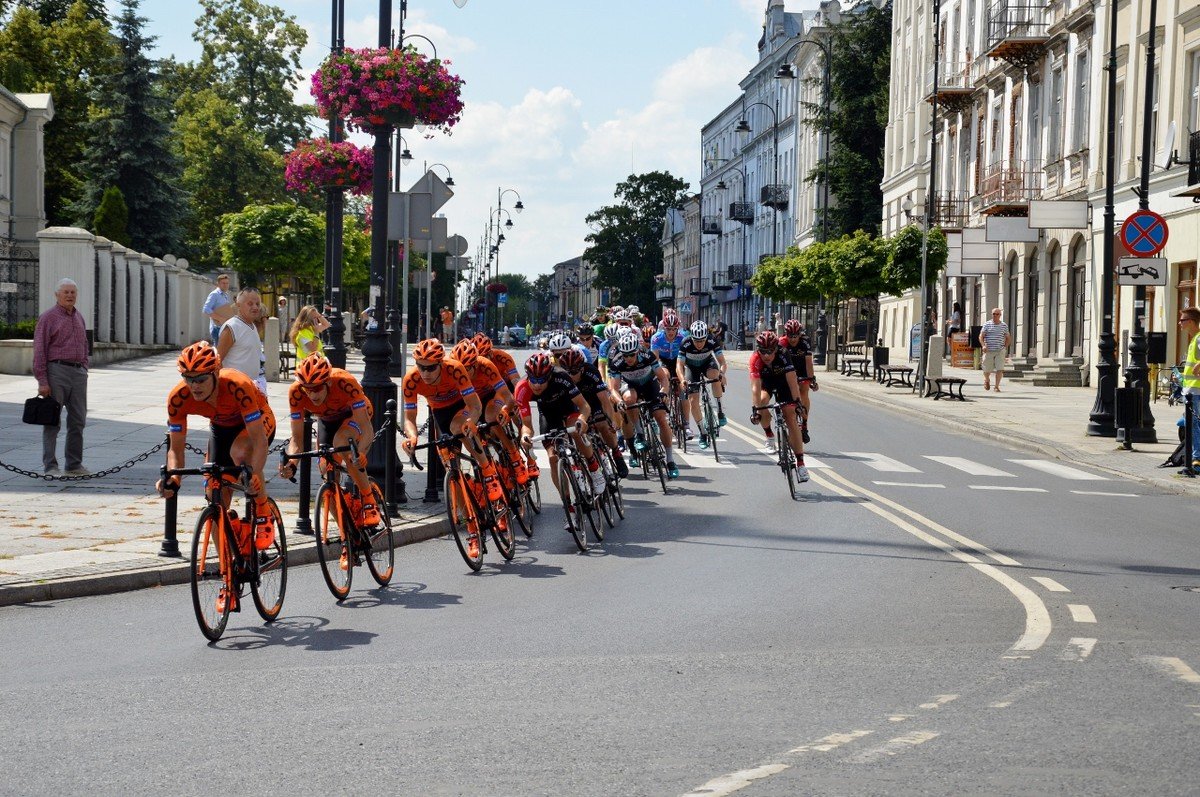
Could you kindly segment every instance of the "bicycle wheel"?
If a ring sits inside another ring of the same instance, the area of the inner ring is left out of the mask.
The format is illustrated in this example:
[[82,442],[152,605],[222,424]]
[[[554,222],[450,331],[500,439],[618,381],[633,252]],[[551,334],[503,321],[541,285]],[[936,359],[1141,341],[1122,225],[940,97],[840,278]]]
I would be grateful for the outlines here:
[[687,426],[684,422],[679,399],[677,396],[672,396],[669,406],[669,419],[671,428],[676,439],[682,451],[686,453],[687,449],[687,443],[686,432]]
[[[526,487],[526,499],[529,507],[535,515],[541,513],[542,509],[542,499],[540,493],[540,487],[538,479],[531,478]],[[532,516],[530,519],[529,534],[532,537]]]
[[[625,515],[621,482],[620,478],[613,478],[608,487],[608,494],[611,498],[613,508],[621,519],[624,519]],[[611,463],[611,451],[607,455]],[[612,466],[615,472],[615,465]]]
[[606,523],[609,528],[615,527],[613,500],[613,494],[619,482],[615,472],[615,466],[612,461],[610,452],[605,448],[601,448],[603,441],[597,441],[595,450],[606,484],[606,490],[599,500],[600,508]]
[[381,521],[379,525],[368,531],[366,535],[370,542],[370,549],[366,556],[368,568],[372,576],[380,586],[388,586],[394,573],[395,541],[390,517],[387,513],[381,488],[373,478],[370,481],[374,503],[379,508]]
[[719,462],[719,458],[717,438],[719,431],[719,425],[711,402],[711,398],[706,390],[702,398],[702,406],[705,430],[708,436],[710,446],[714,457],[714,461]]
[[192,542],[191,555],[191,590],[194,612],[201,631],[208,640],[215,641],[221,637],[226,627],[233,600],[220,601],[221,590],[233,585],[227,582],[226,573],[222,572],[221,560],[232,562],[232,552],[227,549],[222,553],[221,548],[227,545],[227,537],[222,528],[223,521],[219,516],[224,510],[210,506],[203,510],[198,520]]
[[479,509],[465,475],[461,471],[452,469],[446,472],[445,491],[448,517],[456,544],[465,562],[472,571],[479,571],[483,565],[482,539],[477,539],[477,551],[474,557],[469,556],[469,541],[471,535],[479,535]]
[[565,462],[564,458],[560,458],[557,465],[559,479],[558,482],[564,511],[569,529],[580,552],[586,552],[588,548],[586,533],[583,526],[582,509],[583,502],[579,486],[573,475],[571,467]]
[[340,602],[349,594],[353,572],[353,553],[350,549],[349,540],[350,530],[343,527],[348,511],[344,505],[340,489],[335,485],[327,483],[322,485],[317,494],[315,518],[316,525],[315,532],[317,552],[325,583],[336,600]]
[[256,609],[262,618],[269,623],[278,617],[282,607],[287,585],[287,547],[285,530],[282,515],[274,498],[269,499],[274,526],[275,536],[271,547],[264,550],[255,551],[258,558],[258,581],[252,585],[252,594]]
[[[513,521],[520,528],[527,538],[532,536],[531,522],[529,518],[530,513],[524,495],[526,486],[517,484],[515,475],[510,466],[510,462],[506,457],[497,465],[511,476],[502,480],[506,505],[509,517],[508,526],[511,532]],[[501,553],[504,553],[502,544],[498,540],[496,545],[501,546]],[[507,560],[512,556],[506,556]]]

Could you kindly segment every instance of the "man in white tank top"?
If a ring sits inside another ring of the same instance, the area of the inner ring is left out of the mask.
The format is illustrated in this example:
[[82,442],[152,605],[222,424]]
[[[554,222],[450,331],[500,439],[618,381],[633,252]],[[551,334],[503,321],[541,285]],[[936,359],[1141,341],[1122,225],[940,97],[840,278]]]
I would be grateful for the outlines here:
[[223,367],[232,368],[250,377],[263,394],[267,394],[265,374],[265,355],[262,341],[255,324],[261,312],[261,296],[255,289],[243,289],[236,298],[237,313],[222,325],[218,340],[217,350]]

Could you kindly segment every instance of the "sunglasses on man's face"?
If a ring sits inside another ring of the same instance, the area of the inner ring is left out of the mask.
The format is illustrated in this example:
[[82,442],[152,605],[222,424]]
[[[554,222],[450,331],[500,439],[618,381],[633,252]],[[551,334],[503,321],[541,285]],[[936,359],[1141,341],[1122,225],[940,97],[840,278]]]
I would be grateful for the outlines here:
[[441,367],[440,363],[424,364],[417,361],[416,365],[419,370],[426,373],[432,373],[437,371]]
[[765,357],[770,357],[776,355],[776,348],[759,348],[758,350],[761,355]]
[[623,353],[622,355],[624,359],[633,359],[638,356],[638,352],[630,352],[628,353]]
[[321,384],[299,383],[299,387],[306,393],[317,393],[325,389],[326,385],[325,384]]
[[185,374],[181,376],[185,382],[190,385],[196,385],[204,383],[212,374],[189,375]]
[[540,385],[544,384],[548,382],[550,377],[548,376],[540,378],[537,378],[530,376],[527,377],[528,382],[532,385]]
[[568,374],[572,376],[577,376],[581,374],[584,368],[580,367],[578,368],[566,369]]

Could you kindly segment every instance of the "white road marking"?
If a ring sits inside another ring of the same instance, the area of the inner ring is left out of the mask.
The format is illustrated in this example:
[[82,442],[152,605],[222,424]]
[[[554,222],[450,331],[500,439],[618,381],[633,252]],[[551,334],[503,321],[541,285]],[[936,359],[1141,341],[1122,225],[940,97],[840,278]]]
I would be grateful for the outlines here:
[[902,722],[912,718],[917,715],[901,714],[888,716],[888,720],[895,723]]
[[1072,616],[1073,621],[1077,623],[1096,623],[1097,621],[1093,611],[1089,606],[1080,604],[1068,604],[1067,606]]
[[999,709],[1003,709],[1011,706],[1013,701],[998,701],[993,703],[989,704],[988,708]]
[[1015,474],[994,468],[965,458],[941,456],[927,456],[926,458],[975,476],[1009,477],[1016,478]]
[[1050,592],[1070,593],[1070,590],[1053,579],[1048,577],[1035,576],[1031,578],[1040,584]]
[[920,470],[879,453],[871,452],[841,452],[844,456],[853,458],[861,461],[876,471],[885,472],[910,473],[922,473]]
[[788,755],[797,755],[812,752],[829,752],[841,746],[871,734],[872,730],[857,730],[847,733],[838,733],[832,734],[812,743],[800,746],[788,751]]
[[1084,638],[1076,637],[1070,639],[1065,650],[1061,654],[1059,658],[1064,661],[1081,661],[1089,657],[1097,643],[1097,639],[1093,638]]
[[712,458],[711,453],[703,454],[694,452],[688,453],[683,452],[676,448],[673,453],[677,460],[684,463],[693,468],[702,469],[733,469],[737,467],[733,464],[728,462],[718,462]]
[[682,797],[722,797],[733,793],[749,785],[754,781],[771,776],[788,769],[790,765],[784,764],[769,764],[725,775],[714,779],[686,794]]
[[[771,446],[765,446],[761,434],[756,435],[751,429],[731,420],[726,428],[727,431],[751,445],[757,452],[763,454],[774,462],[776,454]],[[831,466],[819,459],[806,453],[805,458],[805,463],[809,470],[818,469],[829,469]]]
[[873,481],[873,484],[881,486],[906,487],[915,488],[934,488],[945,489],[945,484],[926,483],[892,482],[888,481]]
[[960,695],[949,694],[944,695],[937,695],[933,701],[922,704],[919,707],[926,710],[933,710],[939,708],[944,705],[957,699]]
[[547,451],[540,447],[535,447],[534,452],[535,460],[541,472],[547,475],[549,474],[549,460]]
[[997,491],[1020,492],[1047,493],[1048,491],[1042,488],[991,485],[969,485],[969,488],[974,490]]
[[1108,497],[1126,497],[1130,498],[1139,497],[1138,494],[1113,492],[1093,491],[1071,490],[1070,493],[1081,495]]
[[854,763],[870,763],[885,757],[891,757],[938,737],[939,733],[931,731],[917,731],[896,737],[877,747],[866,751],[850,759]]
[[1009,461],[1036,470],[1070,480],[1090,480],[1094,481],[1109,480],[1107,477],[1091,473],[1056,462],[1044,460],[1010,459]]
[[1183,682],[1193,684],[1200,684],[1200,673],[1196,672],[1181,659],[1176,657],[1167,657],[1147,656],[1142,659],[1166,674],[1170,675]]

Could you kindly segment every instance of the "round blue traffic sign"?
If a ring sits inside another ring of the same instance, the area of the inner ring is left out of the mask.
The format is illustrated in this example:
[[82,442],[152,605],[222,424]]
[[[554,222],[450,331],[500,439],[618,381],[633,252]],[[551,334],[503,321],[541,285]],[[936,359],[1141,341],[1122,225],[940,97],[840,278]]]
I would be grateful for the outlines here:
[[1149,257],[1157,254],[1165,247],[1169,234],[1167,223],[1164,217],[1150,210],[1138,210],[1123,222],[1120,232],[1120,238],[1126,249],[1134,256]]

